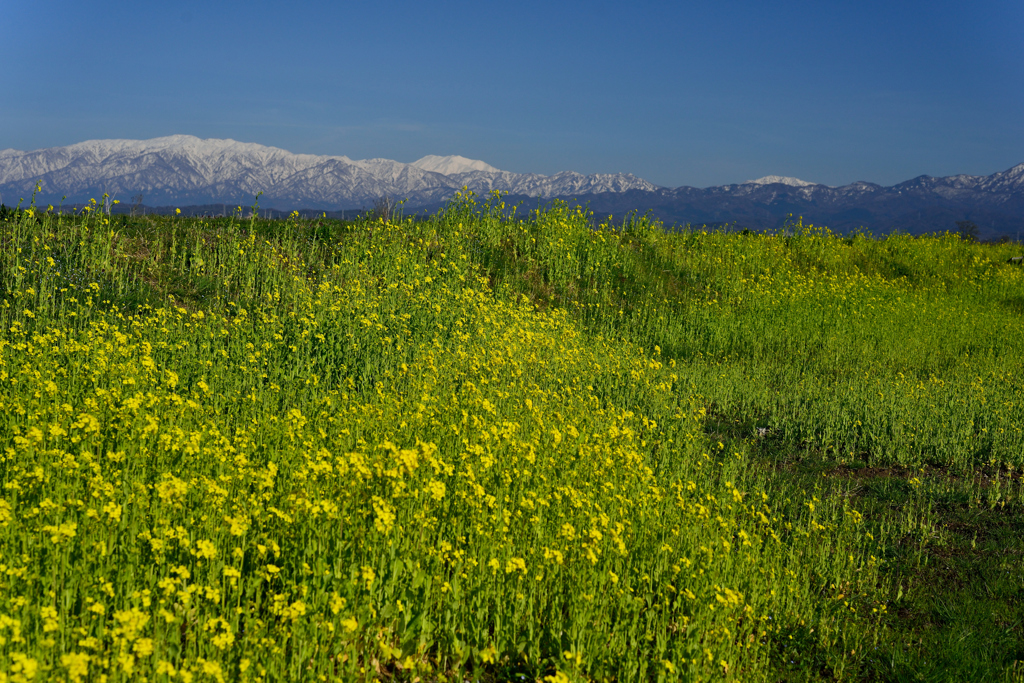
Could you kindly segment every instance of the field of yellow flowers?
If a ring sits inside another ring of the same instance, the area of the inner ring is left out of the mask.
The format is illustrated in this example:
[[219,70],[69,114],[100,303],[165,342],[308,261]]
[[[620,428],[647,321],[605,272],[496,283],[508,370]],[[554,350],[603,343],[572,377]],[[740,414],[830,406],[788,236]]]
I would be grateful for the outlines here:
[[884,636],[895,585],[884,560],[890,540],[924,526],[921,514],[871,527],[846,492],[783,480],[757,456],[768,442],[819,454],[833,462],[958,469],[994,464],[1012,482],[1024,460],[1021,357],[1022,272],[953,238],[843,238],[802,227],[792,236],[663,231],[642,219],[615,227],[562,204],[528,216],[464,194],[428,220],[361,221],[151,218],[130,220],[88,209],[75,216],[31,208],[0,222],[0,681],[657,680],[775,680],[793,661],[791,642],[821,654],[809,675],[856,676]]

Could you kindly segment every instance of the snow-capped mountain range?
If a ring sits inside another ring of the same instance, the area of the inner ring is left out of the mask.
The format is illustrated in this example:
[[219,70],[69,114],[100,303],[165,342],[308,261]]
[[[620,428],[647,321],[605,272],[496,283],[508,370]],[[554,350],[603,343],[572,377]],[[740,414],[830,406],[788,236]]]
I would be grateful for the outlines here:
[[126,203],[139,194],[147,206],[182,206],[212,204],[247,205],[262,191],[261,206],[279,209],[368,209],[382,196],[406,200],[406,209],[438,208],[463,186],[482,194],[495,189],[509,194],[509,200],[535,204],[557,197],[581,202],[598,214],[621,216],[632,211],[647,212],[670,223],[728,224],[755,229],[777,228],[794,215],[841,232],[861,228],[883,233],[896,228],[916,233],[954,229],[957,220],[976,222],[983,236],[1024,236],[1024,164],[987,176],[958,175],[938,178],[925,175],[888,187],[861,181],[836,188],[791,177],[771,175],[741,183],[705,188],[663,188],[630,174],[581,174],[569,171],[549,176],[506,172],[480,161],[458,156],[427,156],[410,164],[386,159],[351,160],[347,157],[298,154],[252,143],[177,135],[149,140],[99,140],[28,152],[9,149],[0,151],[0,201],[10,206],[31,195],[38,181],[43,185],[36,202],[81,202],[107,194]]
[[633,210],[646,211],[670,224],[720,225],[727,224],[758,230],[779,228],[791,218],[802,217],[805,223],[827,226],[834,231],[844,233],[862,228],[875,233],[886,233],[896,229],[915,234],[956,230],[958,220],[976,223],[983,238],[1006,236],[1016,239],[1024,236],[1024,163],[987,176],[962,175],[935,177],[924,175],[887,187],[861,180],[838,188],[787,177],[771,176],[743,183],[701,189],[692,187],[660,188],[652,192],[611,194],[605,193],[585,198],[594,213],[621,215]]
[[148,205],[223,203],[251,203],[257,192],[262,192],[261,205],[318,209],[360,208],[371,205],[383,195],[406,200],[412,206],[443,202],[464,186],[481,193],[496,190],[532,197],[658,189],[653,184],[629,174],[604,174],[586,175],[567,171],[550,176],[504,172],[483,162],[456,156],[427,156],[411,164],[385,159],[352,160],[347,157],[294,154],[282,149],[242,142],[178,135],[146,140],[94,140],[68,146],[25,152],[7,149],[0,152],[0,192],[4,201],[29,195],[39,181],[47,198],[67,196],[69,201],[84,200],[107,193],[123,200],[140,193]]

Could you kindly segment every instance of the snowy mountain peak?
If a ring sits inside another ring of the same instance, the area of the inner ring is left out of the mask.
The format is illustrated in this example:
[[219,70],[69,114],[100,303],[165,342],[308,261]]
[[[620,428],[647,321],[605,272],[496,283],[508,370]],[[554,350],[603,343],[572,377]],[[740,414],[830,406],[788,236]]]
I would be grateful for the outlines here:
[[797,178],[774,175],[770,175],[754,180],[749,180],[742,184],[762,185],[773,184],[782,184],[794,187],[805,187],[817,185],[817,183],[808,182]]
[[427,155],[409,165],[425,171],[434,172],[444,175],[451,175],[475,171],[480,171],[492,173],[500,172],[498,169],[482,161],[469,159],[458,155],[441,156],[435,155]]

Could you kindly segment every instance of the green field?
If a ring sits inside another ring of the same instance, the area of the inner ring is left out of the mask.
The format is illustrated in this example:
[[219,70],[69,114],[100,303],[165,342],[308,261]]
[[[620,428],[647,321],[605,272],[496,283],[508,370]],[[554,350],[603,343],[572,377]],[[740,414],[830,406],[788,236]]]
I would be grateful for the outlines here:
[[40,209],[6,213],[0,223],[0,681],[343,681],[1008,680],[1024,677],[1024,268],[1007,261],[1024,253],[1020,244],[980,244],[955,236],[841,236],[797,222],[778,234],[670,231],[642,217],[614,225],[563,203],[529,215],[467,193],[428,219],[280,220],[108,216],[94,209],[70,216]]

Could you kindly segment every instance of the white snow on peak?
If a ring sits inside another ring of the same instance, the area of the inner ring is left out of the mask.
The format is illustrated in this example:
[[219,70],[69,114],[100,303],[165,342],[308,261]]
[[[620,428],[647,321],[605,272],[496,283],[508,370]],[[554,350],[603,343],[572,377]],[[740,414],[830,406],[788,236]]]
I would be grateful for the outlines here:
[[754,180],[749,180],[742,184],[766,185],[767,184],[782,184],[794,187],[804,187],[816,185],[817,183],[808,182],[797,178],[774,175],[770,175]]
[[410,165],[425,171],[434,172],[444,175],[451,175],[475,171],[494,172],[500,172],[498,169],[482,161],[469,159],[458,155],[441,156],[435,155],[428,155],[410,164]]

